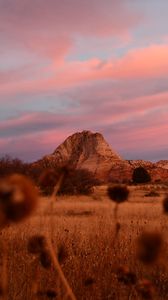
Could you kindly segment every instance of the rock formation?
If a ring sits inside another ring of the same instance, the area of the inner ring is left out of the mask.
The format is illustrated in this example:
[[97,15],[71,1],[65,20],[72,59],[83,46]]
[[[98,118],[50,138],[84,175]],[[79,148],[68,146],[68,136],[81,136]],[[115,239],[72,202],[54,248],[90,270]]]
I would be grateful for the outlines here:
[[83,131],[74,134],[70,136],[60,145],[56,149],[52,154],[45,156],[34,164],[39,164],[45,167],[55,167],[68,164],[70,166],[77,169],[86,169],[90,171],[99,179],[105,182],[110,181],[124,182],[128,182],[131,180],[133,171],[136,167],[143,166],[149,171],[153,181],[168,181],[168,161],[160,161],[157,163],[153,163],[148,161],[138,160],[125,160],[120,157],[108,144],[100,133],[93,133],[90,131]]
[[[90,171],[98,178],[102,180],[107,180],[115,175],[115,179],[116,178],[120,177],[119,173],[119,169],[121,170],[126,164],[129,167],[128,163],[123,160],[114,150],[113,151],[100,133],[93,133],[89,131],[84,131],[82,132],[76,133],[68,137],[61,145],[57,147],[55,151],[50,155],[43,157],[44,158],[38,162],[41,163],[45,166],[58,166],[68,164],[68,165],[77,169],[86,169]],[[112,169],[116,170],[112,176]]]

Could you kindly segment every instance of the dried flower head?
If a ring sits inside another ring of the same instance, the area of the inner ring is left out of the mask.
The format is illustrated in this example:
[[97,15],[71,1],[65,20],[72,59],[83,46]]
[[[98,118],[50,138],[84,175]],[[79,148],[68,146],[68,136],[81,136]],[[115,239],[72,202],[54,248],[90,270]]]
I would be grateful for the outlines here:
[[85,287],[86,286],[90,286],[94,284],[95,282],[95,281],[92,277],[88,277],[84,282]]
[[47,244],[45,236],[41,235],[35,235],[30,238],[29,237],[27,248],[29,253],[36,254],[38,254],[45,250],[47,246]]
[[161,252],[161,249],[163,244],[163,240],[161,234],[157,232],[143,232],[139,238],[138,237],[137,250],[137,256],[139,260],[146,264],[149,264],[154,262],[158,259]]
[[2,284],[0,284],[0,298],[3,297],[5,297],[6,293],[6,291],[4,287],[3,288]]
[[155,292],[155,290],[154,286],[150,280],[146,279],[144,279],[140,280],[137,284],[136,289],[138,293],[141,297],[143,299],[152,300],[154,296]]
[[132,285],[136,284],[137,280],[136,274],[134,272],[130,271],[130,269],[126,266],[121,266],[117,268],[116,273],[118,281],[119,281],[125,284],[126,285]]
[[47,250],[45,250],[41,252],[39,256],[39,259],[42,266],[46,269],[50,269],[52,265],[52,258],[50,252]]
[[168,195],[166,195],[163,201],[163,210],[165,214],[168,214]]
[[17,174],[14,174],[8,177],[7,177],[0,182],[0,209],[4,216],[7,221],[11,222],[17,222],[22,220],[26,217],[30,215],[36,206],[38,198],[38,195],[37,190],[31,180],[25,176]]
[[122,185],[114,185],[116,186],[108,187],[108,188],[107,192],[110,199],[115,202],[117,203],[121,203],[127,201],[129,195],[129,191],[127,187],[128,186]]
[[45,297],[45,299],[56,299],[58,294],[57,293],[55,289],[46,289],[48,290],[43,290],[45,291],[41,290],[37,291],[36,295],[38,296],[36,297]]
[[52,289],[48,289],[45,293],[46,297],[50,299],[56,299],[57,295],[57,294],[56,290]]

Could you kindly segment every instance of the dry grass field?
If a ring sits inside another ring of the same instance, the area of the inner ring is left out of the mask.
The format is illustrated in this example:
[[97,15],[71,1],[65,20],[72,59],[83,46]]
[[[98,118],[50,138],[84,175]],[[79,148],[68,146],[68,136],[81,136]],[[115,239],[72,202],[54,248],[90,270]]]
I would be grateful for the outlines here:
[[[39,295],[36,299],[62,299],[61,292],[62,288],[58,282],[56,273],[54,269],[47,270],[38,264],[35,255],[28,253],[27,247],[27,243],[30,237],[35,234],[44,234],[51,238],[55,252],[58,253],[60,263],[66,277],[77,299],[82,300],[99,300],[149,299],[147,298],[141,298],[131,286],[118,281],[116,273],[116,266],[127,266],[133,272],[134,272],[139,280],[145,278],[151,280],[155,287],[155,292],[154,299],[164,300],[168,299],[168,224],[168,216],[163,214],[162,204],[162,200],[168,189],[156,186],[156,189],[160,196],[154,197],[145,197],[145,194],[151,191],[151,186],[138,186],[136,187],[129,187],[131,191],[129,201],[120,205],[118,215],[118,220],[121,225],[118,237],[114,245],[114,205],[108,198],[105,193],[105,187],[101,187],[97,189],[92,197],[60,197],[54,204],[52,212],[47,198],[41,198],[39,206],[35,213],[28,219],[23,222],[4,229],[1,233],[1,241],[5,241],[5,248],[1,250],[1,258],[6,255],[7,259],[7,269],[8,295],[7,299],[14,300],[28,300],[35,299],[32,295],[32,289],[36,281],[40,290],[55,288],[58,292],[57,297]],[[137,260],[136,255],[136,242],[137,238],[143,230],[157,230],[163,235],[165,240],[164,249],[161,259],[158,263],[148,266],[144,265]]]

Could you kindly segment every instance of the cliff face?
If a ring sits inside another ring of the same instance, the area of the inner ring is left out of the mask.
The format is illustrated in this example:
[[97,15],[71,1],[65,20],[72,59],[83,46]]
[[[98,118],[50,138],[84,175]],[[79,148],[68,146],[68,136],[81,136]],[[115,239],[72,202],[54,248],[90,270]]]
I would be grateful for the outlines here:
[[93,167],[96,162],[97,164],[97,160],[121,160],[120,156],[113,151],[104,139],[102,135],[99,133],[93,133],[89,131],[84,131],[80,133],[76,133],[66,139],[63,144],[62,144],[56,149],[52,155],[56,158],[60,160],[60,162],[70,161],[74,166],[78,168],[85,165],[85,166],[89,167],[89,166]]
[[100,133],[93,133],[89,131],[84,131],[82,132],[73,134],[73,135],[68,137],[61,145],[57,147],[55,151],[50,155],[44,157],[40,162],[44,164],[49,166],[58,165],[64,165],[68,163],[71,166],[77,169],[86,169],[90,171],[97,177],[102,180],[106,180],[110,173],[111,169],[111,164],[113,163],[117,165],[125,161],[114,151],[113,151]]
[[168,160],[161,160],[157,162],[156,165],[157,167],[165,169],[168,169]]
[[44,157],[40,160],[35,163],[46,167],[55,167],[67,164],[77,169],[86,169],[90,171],[98,178],[103,181],[111,181],[126,182],[131,180],[133,171],[136,167],[142,166],[146,168],[149,172],[151,176],[153,181],[157,180],[166,181],[168,180],[168,161],[161,161],[157,163],[153,163],[148,161],[138,160],[124,160],[113,150],[110,147],[103,137],[100,133],[93,133],[90,131],[84,131],[82,132],[76,133],[70,136],[60,145],[56,149],[52,154]]

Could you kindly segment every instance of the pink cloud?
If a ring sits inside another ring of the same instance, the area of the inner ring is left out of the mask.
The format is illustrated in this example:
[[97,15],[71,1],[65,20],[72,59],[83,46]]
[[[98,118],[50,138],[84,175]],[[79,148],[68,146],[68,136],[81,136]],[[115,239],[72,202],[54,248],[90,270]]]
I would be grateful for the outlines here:
[[[94,58],[86,61],[80,61],[64,62],[60,67],[53,62],[51,66],[46,68],[46,72],[48,72],[48,78],[44,79],[40,77],[41,71],[39,74],[39,78],[31,80],[32,79],[27,80],[23,78],[18,79],[12,83],[4,82],[0,89],[0,93],[9,93],[25,91],[36,91],[59,90],[69,87],[78,86],[85,83],[98,80],[105,80],[114,79],[112,80],[127,78],[125,79],[146,78],[154,78],[168,75],[168,60],[167,62],[168,45],[157,45],[134,50],[129,52],[121,59],[104,62],[98,58]],[[45,74],[45,67],[43,71]]]
[[168,73],[168,59],[167,61],[168,46],[167,44],[163,45],[152,45],[148,47],[139,49],[132,50],[127,53],[126,56],[120,59],[115,62],[112,62],[111,65],[109,63],[109,67],[111,67],[112,76],[116,78],[141,78],[139,77],[144,78],[148,77],[153,78],[157,76],[158,77],[162,75],[167,75]]
[[117,0],[119,1],[99,0],[71,0],[67,1],[51,0],[46,1],[44,0],[35,0],[32,2],[28,0],[24,1],[18,0],[9,0],[6,4],[6,0],[2,0],[1,5],[0,16],[5,29],[14,34],[15,37],[19,38],[20,33],[25,32],[26,37],[38,36],[41,31],[44,37],[46,32],[50,36],[60,33],[64,35],[68,33],[76,33],[84,35],[96,35],[100,36],[109,35],[119,35],[129,30],[127,29],[140,22],[140,16],[138,12],[132,9],[127,5],[127,1]]
[[130,7],[126,1],[118,0],[119,1],[102,0],[70,0],[66,1],[54,0],[34,0],[33,2],[28,0],[23,1],[19,0],[10,0],[6,2],[6,0],[2,0],[0,4],[1,36],[1,47],[4,53],[10,48],[18,49],[39,55],[56,61],[63,60],[69,52],[75,50],[75,39],[78,37],[96,37],[100,38],[105,37],[123,37],[124,41],[127,36],[130,36],[130,29],[139,24],[142,19],[138,11]]

